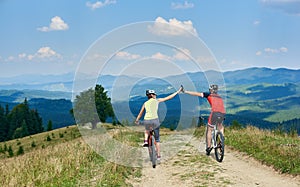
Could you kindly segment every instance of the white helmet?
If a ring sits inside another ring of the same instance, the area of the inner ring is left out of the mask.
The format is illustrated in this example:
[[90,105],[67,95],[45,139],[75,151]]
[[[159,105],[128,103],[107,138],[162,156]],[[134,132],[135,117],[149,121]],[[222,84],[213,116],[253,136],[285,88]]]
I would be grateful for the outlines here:
[[146,90],[146,95],[152,94],[156,95],[156,94],[155,90]]

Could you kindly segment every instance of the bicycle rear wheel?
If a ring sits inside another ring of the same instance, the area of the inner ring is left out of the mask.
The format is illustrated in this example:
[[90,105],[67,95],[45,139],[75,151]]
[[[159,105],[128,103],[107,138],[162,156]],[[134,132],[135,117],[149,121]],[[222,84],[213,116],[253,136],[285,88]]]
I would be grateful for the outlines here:
[[152,165],[154,169],[156,167],[157,155],[155,144],[155,140],[153,135],[152,134],[151,142],[152,156]]
[[225,146],[224,141],[224,137],[222,133],[221,132],[217,132],[216,137],[216,142],[215,153],[216,159],[218,162],[222,162],[223,158],[224,158]]
[[148,148],[150,160],[154,169],[156,166],[157,155],[156,151],[155,144],[154,136],[152,135],[150,135],[148,139],[148,143],[149,147]]

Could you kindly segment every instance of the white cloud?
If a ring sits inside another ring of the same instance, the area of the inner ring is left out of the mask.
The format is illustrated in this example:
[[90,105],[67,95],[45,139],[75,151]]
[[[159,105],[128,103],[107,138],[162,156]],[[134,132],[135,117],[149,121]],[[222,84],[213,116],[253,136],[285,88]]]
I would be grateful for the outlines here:
[[258,56],[262,55],[262,52],[261,51],[257,51],[256,54],[256,56]]
[[63,20],[58,16],[56,16],[52,18],[51,21],[50,25],[48,27],[46,26],[39,28],[36,29],[43,32],[55,31],[66,30],[69,28],[68,24],[65,23],[64,20]]
[[141,56],[137,54],[133,54],[123,51],[121,51],[116,54],[116,58],[126,60],[134,60],[140,58]]
[[259,25],[261,22],[259,20],[255,20],[253,23],[253,25]]
[[288,48],[284,47],[281,47],[279,50],[284,53],[288,52]]
[[161,54],[163,53],[157,52],[159,53],[155,53],[155,54],[151,56],[151,58],[163,60],[167,60],[168,61],[172,60],[172,57],[171,57],[167,55]]
[[187,49],[179,49],[182,51],[177,51],[177,49],[175,55],[173,57],[174,60],[180,60],[185,61],[190,60],[189,56],[191,56],[191,52]]
[[7,61],[16,61],[23,60],[28,59],[26,60],[33,61],[50,60],[56,60],[62,58],[62,56],[49,47],[42,47],[34,54],[28,54],[28,55],[25,53],[20,53],[17,57],[11,56],[8,59],[7,57]]
[[158,35],[173,36],[188,35],[188,32],[193,33],[191,34],[197,35],[197,32],[193,25],[192,21],[188,20],[189,21],[180,21],[175,18],[171,19],[169,19],[169,21],[166,20],[161,17],[157,17],[153,26],[149,26],[149,31],[154,34]]
[[111,4],[116,4],[116,0],[104,0],[106,1],[101,2],[103,1],[97,1],[94,3],[88,2],[87,1],[86,6],[92,9],[93,10],[104,7]]
[[35,57],[40,58],[46,58],[59,57],[57,58],[61,57],[61,55],[57,53],[49,47],[43,47],[39,49],[35,55]]
[[183,3],[175,2],[177,3],[173,2],[171,4],[171,8],[174,9],[184,9],[193,8],[194,6],[194,4],[192,3],[188,3],[190,2],[186,1]]
[[267,53],[278,53],[278,50],[276,49],[270,48],[266,48],[263,50]]
[[22,53],[18,55],[19,59],[23,59],[26,58],[27,54],[26,56],[26,53]]
[[9,56],[6,61],[14,61],[15,59],[15,57],[13,56]]
[[284,47],[279,47],[281,48],[276,49],[278,48],[266,48],[262,51],[258,51],[256,52],[256,56],[260,56],[264,54],[266,55],[275,54],[281,54],[286,53],[288,52],[288,48]]

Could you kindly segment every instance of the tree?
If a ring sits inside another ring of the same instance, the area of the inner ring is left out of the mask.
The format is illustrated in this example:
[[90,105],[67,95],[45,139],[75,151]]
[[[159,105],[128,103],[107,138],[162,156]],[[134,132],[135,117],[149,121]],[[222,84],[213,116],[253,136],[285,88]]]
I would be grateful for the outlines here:
[[111,102],[111,97],[110,99],[107,95],[107,91],[106,91],[103,89],[105,88],[100,85],[96,85],[95,90],[95,100],[97,112],[101,122],[105,122],[108,117],[114,117],[114,114]]
[[80,95],[77,95],[74,101],[74,106],[72,111],[76,120],[77,123],[80,124],[90,123],[92,124],[92,128],[95,129],[98,122],[105,122],[108,117],[114,117],[113,108],[112,110],[111,100],[107,95],[107,93],[101,85],[96,85],[95,90],[91,88],[86,91],[80,93]]
[[29,134],[25,120],[23,120],[21,127],[17,128],[14,132],[13,137],[15,139],[24,137],[29,135]]
[[51,119],[50,121],[49,119],[47,127],[47,131],[49,131],[53,130],[52,123]]
[[2,108],[1,104],[0,107],[0,142],[5,141],[7,138],[8,131],[8,127],[7,118],[5,114],[4,108]]
[[7,125],[6,124],[7,129],[5,130],[7,133],[6,140],[9,140],[15,138],[20,138],[25,136],[34,134],[39,133],[43,131],[43,127],[42,120],[37,111],[38,110],[30,110],[29,106],[28,105],[27,99],[25,98],[24,102],[15,106],[9,113],[8,106],[6,109],[5,114],[5,118]]

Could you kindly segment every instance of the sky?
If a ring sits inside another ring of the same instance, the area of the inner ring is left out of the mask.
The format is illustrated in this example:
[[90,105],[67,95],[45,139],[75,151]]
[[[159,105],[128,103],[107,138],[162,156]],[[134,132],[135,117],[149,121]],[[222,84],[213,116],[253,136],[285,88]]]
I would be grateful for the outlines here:
[[[198,71],[191,61],[192,57],[199,63],[215,63],[220,71],[229,71],[254,67],[260,67],[300,69],[300,0],[245,0],[241,1],[233,0],[199,0],[195,1],[189,0],[143,0],[87,0],[25,0],[21,1],[13,0],[0,0],[0,77],[8,77],[31,74],[56,75],[76,72],[88,58],[87,55],[98,45],[102,47],[118,45],[116,51],[111,54],[96,54],[99,56],[112,55],[110,59],[106,56],[106,65],[103,71],[107,74],[120,74],[120,71],[134,73],[126,69],[127,65],[132,69],[141,68],[141,65],[152,59],[156,62],[161,59],[162,66],[157,65],[157,70],[168,74],[172,74],[166,62],[178,66],[181,71]],[[170,41],[164,40],[167,45],[158,42],[150,45],[146,42],[138,45],[133,45],[135,38],[143,35],[144,30],[135,29],[135,24],[145,23],[155,38],[169,37]],[[200,43],[192,47],[187,45],[181,47],[178,43],[190,43],[183,36],[185,31]],[[196,48],[205,46],[210,55],[195,57]],[[177,29],[156,26],[160,23],[170,25]],[[124,28],[129,28],[132,34],[123,35]],[[172,47],[172,41],[171,36],[179,41]],[[97,67],[94,73],[101,73],[102,69]],[[131,44],[127,46],[121,42],[125,40]],[[110,40],[102,41],[111,36],[115,36]],[[119,40],[117,45],[113,40]]]

